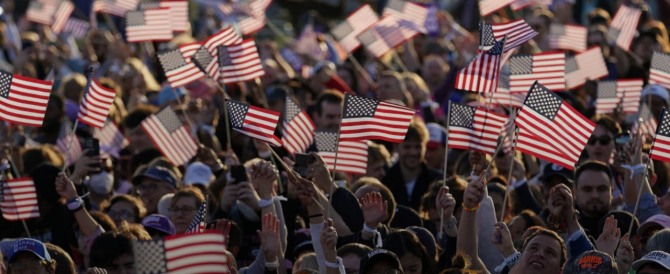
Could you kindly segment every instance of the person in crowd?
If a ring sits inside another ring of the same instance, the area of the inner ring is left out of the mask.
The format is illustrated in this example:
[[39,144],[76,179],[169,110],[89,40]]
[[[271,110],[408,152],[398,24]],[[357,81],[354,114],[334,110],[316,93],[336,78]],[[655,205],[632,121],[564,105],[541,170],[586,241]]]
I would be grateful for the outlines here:
[[173,193],[181,187],[181,181],[174,173],[167,168],[158,166],[148,168],[143,173],[133,178],[133,183],[136,187],[139,197],[147,211],[148,214],[152,214],[157,212],[157,206],[160,199],[162,197],[166,194]]
[[118,226],[124,221],[131,223],[139,223],[146,214],[146,210],[143,204],[140,200],[133,196],[127,195],[117,195],[113,197],[109,202],[108,206],[102,210],[105,213],[114,220],[114,223]]
[[170,221],[174,224],[176,233],[186,233],[195,217],[200,214],[199,209],[205,201],[205,198],[199,189],[193,187],[191,188],[185,188],[177,191],[172,198],[169,210],[169,215]]
[[11,254],[8,258],[8,273],[20,273],[51,274],[56,274],[56,260],[52,259],[45,244],[37,240],[27,238],[23,238],[15,241],[12,243]]

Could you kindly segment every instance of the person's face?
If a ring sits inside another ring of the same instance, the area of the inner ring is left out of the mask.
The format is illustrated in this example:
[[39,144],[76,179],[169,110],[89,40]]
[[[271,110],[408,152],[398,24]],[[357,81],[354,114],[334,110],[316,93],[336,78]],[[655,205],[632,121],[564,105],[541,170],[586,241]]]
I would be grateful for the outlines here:
[[425,159],[427,164],[431,167],[440,170],[444,169],[443,165],[444,161],[445,147],[442,145],[437,145],[436,147],[432,148],[426,150],[425,155]]
[[197,202],[195,198],[191,197],[182,197],[172,204],[169,210],[169,217],[175,226],[176,232],[179,233],[184,233],[187,229],[196,214],[197,206]]
[[148,178],[144,178],[141,182],[137,187],[137,191],[148,213],[155,213],[157,210],[157,206],[160,199],[166,194],[174,192],[174,188],[171,187],[168,182]]
[[369,162],[366,168],[366,172],[365,176],[373,177],[378,179],[380,180],[386,176],[386,163],[383,161],[379,161],[375,162]]
[[634,48],[634,53],[639,57],[645,62],[649,62],[651,60],[651,56],[654,51],[660,51],[660,45],[653,38],[648,36],[644,36],[639,39]]
[[51,273],[46,266],[42,265],[40,259],[34,255],[29,253],[24,253],[16,255],[14,259],[13,257],[13,262],[9,263],[8,268],[8,273],[17,274],[47,274]]
[[598,125],[595,129],[586,145],[586,149],[588,153],[590,160],[595,160],[603,162],[608,163],[611,155],[615,147],[614,140],[614,135],[608,131],[602,126]]
[[345,273],[348,274],[358,274],[359,272],[360,263],[360,259],[359,257],[352,253],[342,257],[342,261],[345,269]]
[[421,258],[420,258],[409,252],[406,252],[404,255],[399,258],[403,269],[405,274],[421,274],[423,269],[422,268],[422,263]]
[[401,88],[399,80],[393,77],[383,77],[378,82],[379,86],[376,93],[377,99],[381,101],[396,100],[400,101],[405,102],[406,100],[405,96]]
[[113,204],[109,209],[108,214],[118,227],[124,220],[130,223],[134,223],[137,217],[134,212],[134,206],[130,203],[124,201],[120,201]]
[[398,152],[400,164],[405,168],[410,169],[415,169],[419,168],[421,163],[424,158],[426,150],[425,144],[418,140],[406,140],[396,146],[396,151]]
[[153,147],[153,144],[149,136],[139,126],[134,129],[125,131],[128,132],[127,137],[129,141],[129,148],[133,153],[137,153],[146,149]]
[[323,101],[320,106],[320,114],[318,114],[315,121],[317,128],[327,130],[331,130],[335,131],[338,130],[342,114],[342,107],[340,104],[327,102]]
[[575,196],[576,203],[586,216],[595,216],[608,212],[612,201],[611,185],[608,175],[602,172],[593,170],[586,170],[581,173],[579,178],[577,178]]
[[522,253],[521,257],[516,267],[518,271],[513,273],[534,274],[562,273],[561,256],[561,245],[557,240],[549,236],[543,235],[538,235],[528,242]]
[[640,268],[636,273],[639,274],[670,274],[670,270],[668,270],[654,263],[650,263]]
[[425,63],[422,69],[422,75],[425,82],[432,85],[437,85],[441,84],[446,76],[445,63],[437,59],[432,59]]
[[515,216],[510,222],[508,225],[511,235],[513,241],[516,241],[523,238],[523,235],[526,230],[528,226],[523,218],[519,216]]
[[109,266],[104,267],[108,274],[131,274],[135,273],[134,266],[134,259],[132,254],[122,254],[122,255],[113,260]]

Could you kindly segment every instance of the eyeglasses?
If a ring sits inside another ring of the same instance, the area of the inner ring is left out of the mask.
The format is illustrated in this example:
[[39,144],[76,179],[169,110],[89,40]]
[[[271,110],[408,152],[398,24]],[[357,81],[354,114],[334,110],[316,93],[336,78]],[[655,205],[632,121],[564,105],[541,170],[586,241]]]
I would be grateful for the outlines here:
[[121,219],[126,220],[130,219],[135,218],[135,214],[131,212],[125,210],[121,210],[119,211],[109,211],[108,214],[112,219]]
[[590,145],[594,145],[599,142],[601,146],[602,145],[607,145],[611,143],[612,139],[612,137],[605,135],[603,136],[593,136],[588,140],[588,144]]
[[47,265],[48,263],[47,261],[43,260],[42,261],[36,262],[10,263],[8,269],[8,273],[35,273],[39,272],[39,269]]
[[179,213],[180,212],[186,214],[192,212],[196,210],[195,207],[185,206],[183,207],[172,207],[168,209],[170,213],[175,214]]

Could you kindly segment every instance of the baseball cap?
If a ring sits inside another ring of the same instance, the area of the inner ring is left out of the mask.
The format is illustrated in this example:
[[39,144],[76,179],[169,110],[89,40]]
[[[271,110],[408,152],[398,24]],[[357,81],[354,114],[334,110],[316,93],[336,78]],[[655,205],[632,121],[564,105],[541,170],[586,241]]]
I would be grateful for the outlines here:
[[177,96],[182,97],[187,94],[188,91],[185,88],[181,87],[176,88],[176,89],[168,85],[161,89],[160,93],[158,95],[158,104],[161,106],[171,102],[177,99]]
[[659,226],[662,228],[670,228],[670,216],[663,214],[657,214],[648,218],[640,227],[637,232],[637,235],[640,236],[644,235],[648,230]]
[[637,271],[643,266],[649,263],[655,263],[668,270],[670,270],[670,254],[662,251],[652,251],[633,263],[631,268],[636,271]]
[[656,84],[648,84],[648,85],[644,87],[643,91],[641,96],[644,97],[647,95],[653,95],[657,96],[661,98],[666,102],[670,101],[670,95],[668,92],[668,90],[661,86]]
[[140,183],[142,178],[148,178],[167,182],[176,189],[178,186],[177,179],[173,172],[172,172],[166,168],[159,166],[149,168],[141,174],[136,176],[132,179],[132,183],[136,185]]
[[38,257],[42,260],[48,260],[46,261],[52,260],[47,250],[45,245],[41,242],[37,240],[28,238],[23,238],[13,242],[13,249],[11,254],[8,258],[10,262],[14,259],[15,255],[21,252],[29,252]]
[[430,123],[426,124],[429,134],[429,140],[427,144],[427,148],[431,149],[432,148],[438,148],[440,144],[441,145],[446,145],[446,131],[443,127],[436,123]]
[[559,165],[551,163],[545,165],[541,179],[542,182],[545,183],[551,178],[557,176],[562,178],[569,182],[571,184],[570,186],[574,184],[574,175],[573,171]]
[[573,264],[572,273],[579,274],[604,274],[617,273],[617,268],[612,257],[606,253],[595,250],[585,252],[576,258]]
[[168,235],[173,235],[177,232],[172,222],[166,216],[158,214],[152,214],[147,216],[141,221],[141,225],[147,229],[153,229]]
[[366,256],[361,259],[360,266],[360,271],[359,273],[363,274],[367,273],[374,264],[378,262],[384,261],[391,264],[393,268],[398,270],[402,270],[402,268],[398,258],[396,254],[388,250],[384,249],[375,249],[367,254]]
[[183,180],[185,184],[190,185],[198,183],[208,187],[209,184],[215,177],[210,167],[201,162],[192,162],[187,168],[184,176],[184,180]]

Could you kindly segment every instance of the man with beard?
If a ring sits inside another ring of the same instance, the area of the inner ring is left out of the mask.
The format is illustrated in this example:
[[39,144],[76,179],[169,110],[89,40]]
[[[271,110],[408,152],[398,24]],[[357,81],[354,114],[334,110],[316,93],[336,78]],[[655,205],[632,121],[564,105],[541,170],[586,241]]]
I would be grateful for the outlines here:
[[421,198],[428,189],[428,186],[434,181],[440,178],[441,174],[438,171],[431,168],[425,163],[426,146],[428,141],[428,131],[425,125],[422,121],[415,119],[410,125],[404,141],[394,146],[394,151],[398,153],[398,160],[388,171],[382,182],[391,190],[398,204],[408,206],[418,211],[419,209]]
[[609,168],[606,163],[595,161],[587,161],[578,167],[575,172],[576,182],[574,192],[576,207],[580,211],[579,222],[589,236],[594,238],[598,238],[599,234],[598,230],[599,222],[610,209],[612,201],[612,176]]

